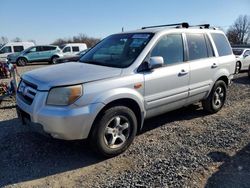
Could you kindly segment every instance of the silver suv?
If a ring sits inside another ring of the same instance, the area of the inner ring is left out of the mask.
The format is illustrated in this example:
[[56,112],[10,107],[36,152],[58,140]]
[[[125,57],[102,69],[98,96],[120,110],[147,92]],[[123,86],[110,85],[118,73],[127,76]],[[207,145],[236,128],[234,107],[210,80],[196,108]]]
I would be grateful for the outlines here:
[[231,81],[235,68],[235,57],[224,33],[207,25],[201,25],[197,27],[191,27],[187,23],[170,25],[146,27],[139,30],[111,35],[104,39],[84,55],[79,62],[56,65],[46,68],[37,69],[24,74],[18,88],[17,97],[17,111],[23,122],[35,127],[42,127],[43,131],[48,133],[55,138],[70,140],[89,138],[94,148],[103,155],[109,157],[120,154],[129,147],[138,131],[142,129],[144,120],[151,117],[201,101],[204,109],[211,113],[216,113],[222,108],[226,100],[227,88]]

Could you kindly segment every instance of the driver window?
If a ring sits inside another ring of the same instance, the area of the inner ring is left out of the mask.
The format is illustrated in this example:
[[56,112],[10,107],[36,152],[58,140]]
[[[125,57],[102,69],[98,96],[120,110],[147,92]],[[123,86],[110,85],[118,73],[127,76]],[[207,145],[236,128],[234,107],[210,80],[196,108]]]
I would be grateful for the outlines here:
[[35,47],[31,49],[30,48],[29,52],[36,52],[36,47]]
[[170,35],[166,35],[161,38],[153,49],[151,53],[151,57],[155,56],[159,56],[163,57],[164,61],[164,64],[168,65],[171,64],[182,62],[184,61],[184,52],[182,36],[181,34],[168,34]]
[[12,52],[11,47],[12,46],[5,46],[5,47],[1,49],[0,54],[7,53],[11,53]]
[[67,47],[63,49],[63,53],[70,52],[71,52],[71,51],[70,47]]

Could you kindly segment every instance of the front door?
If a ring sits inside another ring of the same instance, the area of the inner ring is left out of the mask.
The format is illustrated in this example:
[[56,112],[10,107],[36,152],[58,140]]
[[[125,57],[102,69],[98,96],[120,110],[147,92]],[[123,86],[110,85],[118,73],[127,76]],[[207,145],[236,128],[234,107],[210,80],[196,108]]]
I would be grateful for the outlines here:
[[147,117],[149,117],[163,113],[171,110],[176,109],[185,105],[188,96],[189,80],[189,64],[184,61],[184,48],[182,34],[170,34],[162,37],[157,43],[151,52],[150,57],[159,56],[163,57],[164,61],[164,66],[144,73],[144,77],[145,81],[145,106],[147,110]]

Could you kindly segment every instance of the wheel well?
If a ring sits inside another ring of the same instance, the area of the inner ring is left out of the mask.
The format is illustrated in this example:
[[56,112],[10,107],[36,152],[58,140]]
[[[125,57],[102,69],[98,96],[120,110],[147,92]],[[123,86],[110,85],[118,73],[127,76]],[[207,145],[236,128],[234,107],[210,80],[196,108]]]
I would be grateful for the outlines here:
[[222,76],[218,79],[217,80],[217,81],[220,80],[224,81],[227,87],[228,87],[229,83],[229,80],[227,76]]
[[53,59],[54,57],[58,57],[59,59],[59,56],[58,55],[54,55],[50,58]]
[[102,115],[106,110],[112,107],[120,105],[121,106],[125,106],[131,109],[135,114],[137,120],[138,128],[137,132],[139,132],[142,127],[141,122],[142,122],[141,111],[139,106],[137,102],[132,99],[126,98],[128,99],[124,98],[126,99],[121,99],[115,100],[111,102],[106,105],[105,106],[98,114],[95,119],[92,125],[91,131],[90,131],[89,135],[90,135],[94,126],[96,122]]

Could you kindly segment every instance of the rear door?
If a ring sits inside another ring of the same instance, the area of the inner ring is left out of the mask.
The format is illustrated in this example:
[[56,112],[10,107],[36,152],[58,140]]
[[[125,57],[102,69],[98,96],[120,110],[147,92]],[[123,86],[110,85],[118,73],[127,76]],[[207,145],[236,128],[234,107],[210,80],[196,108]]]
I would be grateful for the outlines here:
[[189,96],[188,103],[192,103],[205,97],[210,90],[212,86],[213,82],[213,77],[215,73],[219,66],[213,50],[211,42],[206,34],[200,33],[188,33],[184,35],[186,36],[186,38],[188,57],[188,62],[190,66],[190,77]]
[[185,105],[188,96],[189,72],[189,67],[188,63],[184,62],[184,47],[182,34],[169,34],[162,37],[157,43],[153,49],[150,55],[151,57],[155,56],[159,56],[163,57],[164,61],[164,66],[144,73],[145,85],[145,106],[147,110],[147,117],[157,115]]

